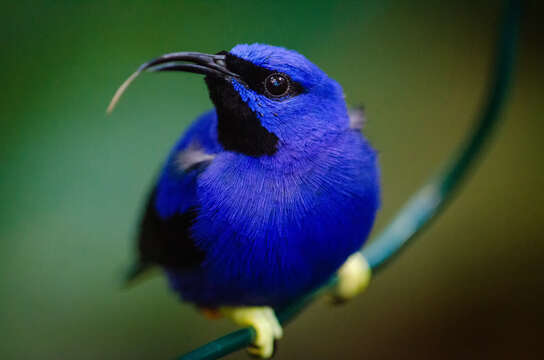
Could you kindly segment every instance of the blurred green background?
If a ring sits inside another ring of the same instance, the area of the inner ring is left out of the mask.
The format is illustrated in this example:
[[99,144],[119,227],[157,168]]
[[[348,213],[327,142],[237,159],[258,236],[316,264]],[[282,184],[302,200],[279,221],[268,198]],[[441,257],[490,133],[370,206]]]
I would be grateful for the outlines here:
[[[143,75],[127,92],[112,116],[105,117],[105,109],[117,86],[141,63],[165,52],[189,50],[213,53],[246,42],[264,42],[299,50],[342,84],[350,104],[365,104],[369,119],[366,133],[380,153],[383,177],[383,206],[376,229],[381,229],[405,200],[441,164],[468,131],[484,95],[501,8],[499,1],[369,1],[346,2],[112,1],[20,1],[3,4],[0,19],[2,95],[0,99],[0,359],[169,359],[235,328],[228,321],[207,321],[188,304],[180,304],[160,275],[127,292],[119,289],[120,276],[132,253],[131,237],[143,198],[168,149],[191,120],[211,106],[201,77],[181,74]],[[538,28],[543,7],[535,1],[526,5],[516,78],[501,126],[478,168],[446,212],[408,250],[377,277],[367,293],[346,306],[333,308],[319,300],[287,328],[278,353],[280,359],[513,358],[542,358],[544,326],[543,300],[543,146],[543,33]],[[246,358],[240,352],[230,358]]]

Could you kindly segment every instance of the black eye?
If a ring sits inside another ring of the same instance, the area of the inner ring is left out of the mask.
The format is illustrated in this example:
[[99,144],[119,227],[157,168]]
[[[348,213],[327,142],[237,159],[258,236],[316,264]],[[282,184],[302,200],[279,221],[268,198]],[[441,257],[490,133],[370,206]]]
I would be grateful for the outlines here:
[[268,76],[265,80],[265,88],[268,94],[272,97],[281,97],[287,95],[289,91],[290,87],[290,82],[287,76],[280,73],[275,73]]

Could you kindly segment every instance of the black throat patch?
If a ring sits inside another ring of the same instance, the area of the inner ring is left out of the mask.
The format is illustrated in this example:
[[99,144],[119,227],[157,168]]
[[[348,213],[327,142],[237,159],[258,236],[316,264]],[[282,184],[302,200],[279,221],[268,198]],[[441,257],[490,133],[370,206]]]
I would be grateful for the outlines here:
[[233,151],[255,157],[266,155],[273,155],[277,150],[278,137],[273,133],[263,127],[256,115],[242,99],[230,82],[220,79],[207,76],[205,80],[209,90],[210,97],[216,108],[218,119],[218,139],[225,150]]

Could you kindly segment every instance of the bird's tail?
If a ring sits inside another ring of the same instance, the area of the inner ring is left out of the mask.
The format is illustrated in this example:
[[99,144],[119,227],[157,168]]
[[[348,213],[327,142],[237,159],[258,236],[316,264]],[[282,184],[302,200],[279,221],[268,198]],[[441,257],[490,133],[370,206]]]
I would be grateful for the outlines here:
[[123,287],[126,288],[132,287],[134,285],[147,278],[154,266],[152,263],[139,260],[135,262],[129,267],[124,276],[123,281]]

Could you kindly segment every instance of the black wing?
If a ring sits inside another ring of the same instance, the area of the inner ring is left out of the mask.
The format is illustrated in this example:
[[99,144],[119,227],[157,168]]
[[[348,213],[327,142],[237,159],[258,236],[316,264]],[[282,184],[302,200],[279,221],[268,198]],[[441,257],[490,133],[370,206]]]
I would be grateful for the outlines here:
[[176,214],[166,219],[162,219],[155,208],[155,194],[155,189],[148,198],[147,204],[141,220],[137,240],[138,261],[129,269],[125,280],[127,283],[132,281],[149,270],[156,265],[172,268],[185,269],[197,266],[204,260],[205,253],[196,246],[190,234],[190,229],[194,222],[197,215],[197,208],[191,208],[187,211],[181,214]]
[[[185,269],[197,266],[204,260],[205,253],[196,246],[190,230],[198,214],[197,208],[193,207],[182,213],[177,213],[167,218],[161,218],[155,206],[157,191],[155,187],[149,196],[140,224],[137,241],[138,260],[129,271],[126,278],[128,283],[151,268],[155,265],[176,269]],[[197,146],[190,146],[178,154],[176,163],[180,171],[188,173],[196,172],[201,173],[213,159],[213,155],[204,154]]]
[[140,230],[138,238],[138,249],[140,261],[144,263],[153,263],[167,267],[178,268],[183,268],[192,267],[198,265],[203,261],[204,253],[196,247],[190,233],[190,229],[194,222],[197,215],[197,208],[191,208],[187,211],[181,214],[176,214],[166,219],[162,219],[155,208],[155,191],[153,191],[148,201],[144,215],[141,221]]

